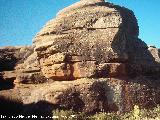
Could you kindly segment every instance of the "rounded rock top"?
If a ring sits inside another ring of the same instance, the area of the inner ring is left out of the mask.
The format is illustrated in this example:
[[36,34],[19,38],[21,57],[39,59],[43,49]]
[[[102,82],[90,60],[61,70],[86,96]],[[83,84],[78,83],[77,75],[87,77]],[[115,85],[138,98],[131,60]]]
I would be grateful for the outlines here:
[[79,1],[83,1],[94,2],[105,2],[105,0],[81,0]]

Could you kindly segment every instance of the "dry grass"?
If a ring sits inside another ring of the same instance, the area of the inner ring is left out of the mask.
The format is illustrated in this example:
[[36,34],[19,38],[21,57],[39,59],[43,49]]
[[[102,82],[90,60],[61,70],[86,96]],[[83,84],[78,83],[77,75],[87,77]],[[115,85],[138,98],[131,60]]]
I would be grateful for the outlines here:
[[152,109],[139,109],[139,107],[135,105],[134,109],[132,109],[134,110],[124,114],[119,114],[121,115],[114,113],[103,113],[105,112],[98,113],[92,116],[87,116],[83,113],[76,113],[72,111],[58,110],[54,110],[53,113],[54,118],[52,119],[57,120],[160,120],[160,106],[158,106]]

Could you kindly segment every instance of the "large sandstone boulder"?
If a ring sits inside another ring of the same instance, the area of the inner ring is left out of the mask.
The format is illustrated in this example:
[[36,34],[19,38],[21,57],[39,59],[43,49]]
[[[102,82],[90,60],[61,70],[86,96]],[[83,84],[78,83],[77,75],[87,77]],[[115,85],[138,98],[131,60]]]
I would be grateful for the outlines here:
[[88,113],[93,112],[97,112],[105,109],[106,112],[107,108],[107,101],[106,92],[105,81],[85,79],[79,79],[81,80],[74,81],[56,82],[54,82],[45,86],[43,86],[38,89],[33,90],[30,96],[26,99],[25,100],[26,103],[31,103],[35,102],[36,103],[40,101],[46,101],[55,105],[59,106],[59,108],[64,108],[73,110],[78,112],[79,111]]
[[[16,89],[8,91],[0,91],[0,100],[4,100],[6,99],[7,101],[11,100],[11,101],[23,103],[25,105],[33,104],[34,103],[35,105],[41,101],[45,101],[46,103],[50,103],[51,106],[57,106],[57,108],[62,109],[71,109],[75,111],[79,111],[88,113],[97,112],[103,110],[107,111],[107,102],[105,82],[106,81],[100,80],[80,79],[82,80],[73,81],[57,82],[49,83],[51,84],[46,83],[39,85],[34,85],[26,87],[28,85],[18,86]],[[13,94],[16,90],[17,92],[18,93],[14,94]],[[11,109],[9,108],[4,108],[7,109]],[[25,109],[26,108],[22,109],[25,110]]]
[[[24,112],[34,109],[45,108],[40,104],[47,105],[46,109],[71,109],[80,112],[92,113],[100,111],[128,111],[132,109],[134,105],[138,105],[141,107],[151,107],[160,104],[160,89],[159,85],[160,67],[160,51],[154,47],[148,47],[143,41],[138,38],[139,31],[137,21],[133,12],[125,8],[106,2],[103,0],[82,0],[60,11],[57,15],[55,19],[50,20],[34,38],[33,47],[11,48],[0,49],[0,62],[3,64],[0,69],[0,79],[4,81],[8,79],[8,78],[14,80],[14,89],[4,91],[0,91],[1,100],[17,101],[26,106]],[[17,90],[17,94],[13,95]]]
[[[48,112],[52,113],[53,109],[64,109],[71,110],[79,112],[92,113],[103,111],[103,112],[120,111],[120,112],[129,111],[133,109],[134,105],[138,105],[141,107],[150,108],[156,106],[160,101],[160,87],[157,87],[160,81],[160,79],[156,79],[147,77],[140,76],[133,79],[127,78],[120,79],[116,78],[106,79],[108,78],[88,79],[85,78],[74,81],[62,81],[64,82],[56,81],[51,83],[47,83],[35,85],[28,85],[26,84],[17,86],[15,89],[4,91],[0,91],[0,104],[2,100],[4,105],[9,103],[9,101],[17,103],[13,106],[4,108],[4,112],[8,110],[14,112],[12,110],[16,109],[16,105],[20,106],[19,110],[17,107],[18,112],[20,109],[22,113],[26,113],[37,112],[43,111],[42,113]],[[41,107],[42,102],[45,106]],[[154,83],[151,81],[154,80]]]
[[[36,36],[34,40],[35,50],[38,56],[42,70],[43,75],[47,78],[58,79],[64,80],[65,79],[72,79],[88,77],[92,77],[97,75],[97,72],[100,76],[98,77],[106,77],[109,75],[113,76],[111,68],[117,69],[119,68],[122,69],[122,72],[113,75],[117,75],[124,75],[125,71],[124,70],[125,65],[123,63],[127,61],[128,57],[126,49],[126,43],[129,39],[125,36],[133,37],[138,36],[138,28],[137,21],[132,11],[109,3],[105,3],[103,0],[95,1],[88,0],[86,1],[83,0],[59,12],[56,18],[48,22],[44,27]],[[114,71],[120,71],[116,70]]]

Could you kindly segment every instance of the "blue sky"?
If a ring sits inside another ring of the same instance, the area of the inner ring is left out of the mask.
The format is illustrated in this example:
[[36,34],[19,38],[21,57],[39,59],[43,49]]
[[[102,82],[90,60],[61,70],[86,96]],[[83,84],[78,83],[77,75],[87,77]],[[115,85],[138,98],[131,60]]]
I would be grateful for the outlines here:
[[[32,44],[32,40],[36,33],[44,26],[46,22],[54,17],[58,11],[80,0],[0,0],[0,46],[17,45],[27,45]],[[160,6],[160,0],[109,0],[107,1],[112,2],[119,5],[124,6],[134,11],[135,14],[138,20],[139,25],[140,29],[140,33],[139,37],[149,45],[155,45],[155,46],[160,48],[160,9],[159,4]]]

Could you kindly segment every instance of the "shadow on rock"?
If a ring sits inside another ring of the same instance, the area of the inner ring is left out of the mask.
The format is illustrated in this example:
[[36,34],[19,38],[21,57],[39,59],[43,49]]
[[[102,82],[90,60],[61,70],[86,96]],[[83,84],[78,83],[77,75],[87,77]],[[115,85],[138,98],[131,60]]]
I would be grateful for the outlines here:
[[21,119],[23,116],[23,119],[28,118],[26,117],[30,116],[30,118],[39,119],[41,118],[50,120],[53,115],[53,110],[57,108],[57,106],[45,101],[40,101],[37,103],[33,103],[24,105],[22,102],[14,101],[5,99],[2,97],[0,97],[0,107],[1,105],[0,111],[0,115],[4,116],[8,117],[7,118],[12,116],[15,117],[19,116]]
[[14,88],[15,84],[14,86],[14,82],[15,78],[12,78],[4,80],[1,73],[0,74],[0,90],[5,90]]

